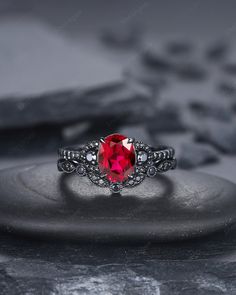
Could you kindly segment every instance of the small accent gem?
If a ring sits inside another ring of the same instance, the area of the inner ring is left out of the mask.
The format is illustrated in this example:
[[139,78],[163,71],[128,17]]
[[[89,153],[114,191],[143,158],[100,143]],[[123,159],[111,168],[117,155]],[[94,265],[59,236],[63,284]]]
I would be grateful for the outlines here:
[[138,157],[137,155],[138,162],[142,162],[142,163],[146,162],[148,157],[146,152],[142,151],[141,151],[139,152],[138,153]]
[[84,166],[80,165],[78,167],[77,165],[76,172],[79,176],[85,176],[86,175],[86,171]]
[[63,171],[67,173],[70,173],[74,171],[75,169],[75,168],[74,164],[69,161],[65,161],[61,163],[60,166]]
[[122,189],[122,185],[119,183],[113,183],[112,185],[111,183],[110,190],[114,193],[120,193],[120,192]]
[[91,153],[92,152],[90,152],[86,154],[86,158],[88,162],[95,161],[96,159],[96,155]]
[[150,167],[149,168],[147,172],[147,174],[149,177],[153,177],[157,174],[157,170],[156,167],[152,166]]

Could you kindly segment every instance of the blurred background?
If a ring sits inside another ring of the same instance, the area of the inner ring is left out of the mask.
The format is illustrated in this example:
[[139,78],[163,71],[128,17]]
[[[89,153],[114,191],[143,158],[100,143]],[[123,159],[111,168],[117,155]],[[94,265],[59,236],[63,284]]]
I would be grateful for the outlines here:
[[236,2],[232,0],[224,1],[211,0],[149,1],[142,0],[116,1],[77,1],[0,0],[0,169],[27,163],[47,161],[56,159],[57,147],[82,143],[117,131],[155,145],[161,143],[169,144],[176,148],[180,168],[199,170],[225,177],[230,180],[236,182],[236,46]]

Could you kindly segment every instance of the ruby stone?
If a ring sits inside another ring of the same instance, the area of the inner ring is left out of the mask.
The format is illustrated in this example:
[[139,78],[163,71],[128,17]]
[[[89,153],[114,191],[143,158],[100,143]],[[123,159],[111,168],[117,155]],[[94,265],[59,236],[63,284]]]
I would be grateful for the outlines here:
[[135,149],[133,143],[128,143],[128,138],[123,135],[119,134],[114,134],[107,136],[104,140],[104,142],[100,142],[98,154],[98,161],[100,172],[103,174],[105,174],[107,179],[112,182],[122,182],[126,180],[130,174],[134,173],[135,161]]

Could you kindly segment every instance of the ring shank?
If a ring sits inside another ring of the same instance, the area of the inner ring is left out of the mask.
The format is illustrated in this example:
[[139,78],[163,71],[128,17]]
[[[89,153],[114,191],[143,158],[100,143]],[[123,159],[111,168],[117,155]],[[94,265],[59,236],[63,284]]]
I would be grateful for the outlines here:
[[84,151],[83,150],[83,146],[82,145],[80,146],[73,147],[59,148],[58,151],[58,155],[59,159],[75,160],[79,158],[80,152]]
[[[58,155],[60,159],[74,160],[78,159],[78,158],[80,154],[83,150],[83,145],[79,145],[81,146],[72,147],[60,148],[58,151]],[[173,159],[175,154],[175,150],[171,147],[162,145],[160,146],[154,147],[150,147],[153,152],[157,160],[168,159]]]

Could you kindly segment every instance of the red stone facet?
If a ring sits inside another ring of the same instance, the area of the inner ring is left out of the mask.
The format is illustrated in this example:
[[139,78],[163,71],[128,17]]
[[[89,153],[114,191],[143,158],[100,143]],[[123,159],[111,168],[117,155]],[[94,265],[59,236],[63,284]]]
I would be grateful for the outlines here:
[[98,160],[99,168],[102,174],[106,174],[107,179],[112,182],[122,182],[128,178],[128,176],[134,172],[135,160],[135,149],[133,144],[128,142],[128,138],[122,135],[118,134],[113,134],[106,137],[104,141],[100,143],[98,154]]

